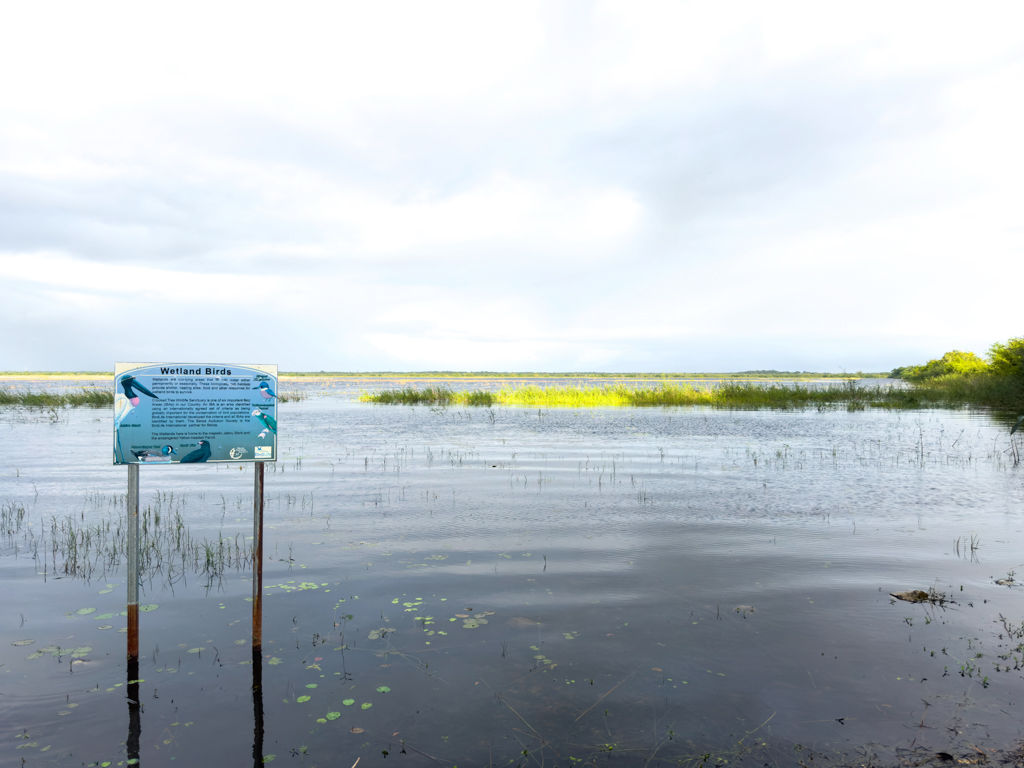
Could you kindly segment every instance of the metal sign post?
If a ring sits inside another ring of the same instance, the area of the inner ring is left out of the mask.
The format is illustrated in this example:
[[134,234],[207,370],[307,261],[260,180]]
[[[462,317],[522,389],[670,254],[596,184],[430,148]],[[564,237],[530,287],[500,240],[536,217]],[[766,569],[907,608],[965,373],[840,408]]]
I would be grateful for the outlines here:
[[262,646],[262,586],[264,489],[264,461],[277,461],[277,365],[116,363],[114,381],[113,464],[128,464],[128,485],[126,519],[127,548],[128,688],[130,726],[127,744],[130,762],[138,762],[141,727],[141,705],[139,697],[139,617],[140,565],[139,464],[166,465],[200,463],[254,463],[253,579],[252,608],[253,698],[255,721],[254,766],[263,763]]
[[128,640],[127,655],[129,663],[138,662],[139,650],[139,547],[139,464],[129,464],[128,471],[127,512],[126,517],[128,557],[127,570],[127,590]]
[[129,711],[129,731],[127,743],[128,758],[138,761],[140,750],[141,726],[141,709],[139,689],[139,593],[140,572],[139,551],[140,528],[139,523],[139,467],[137,463],[128,466],[128,485],[126,518],[128,551],[127,578],[127,597],[128,629],[127,652],[127,695]]
[[259,461],[254,463],[254,490],[253,579],[252,634],[252,645],[254,654],[261,652],[262,640],[262,576],[263,554],[263,523],[264,501],[264,462]]
[[260,768],[263,764],[264,719],[262,687],[262,586],[264,489],[264,462],[260,461],[254,464],[253,578],[252,637],[252,690],[254,717],[254,735],[253,748],[254,768]]

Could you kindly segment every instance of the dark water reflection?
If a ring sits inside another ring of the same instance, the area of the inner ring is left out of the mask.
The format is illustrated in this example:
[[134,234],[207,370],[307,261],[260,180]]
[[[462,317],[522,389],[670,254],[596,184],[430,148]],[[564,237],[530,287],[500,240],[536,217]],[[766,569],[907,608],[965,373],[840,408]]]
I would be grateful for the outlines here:
[[[1021,653],[1005,632],[1024,623],[1024,590],[994,584],[1014,568],[1023,573],[1021,476],[1009,460],[1007,431],[986,417],[944,412],[733,412],[687,409],[526,410],[383,407],[355,404],[341,396],[281,405],[281,457],[268,475],[263,656],[252,656],[250,630],[251,572],[227,568],[222,575],[149,573],[142,600],[159,608],[142,614],[139,669],[126,668],[123,633],[124,566],[97,563],[91,579],[59,578],[64,555],[46,544],[49,515],[72,515],[81,526],[118,516],[126,471],[109,466],[110,415],[74,409],[55,421],[17,409],[0,410],[4,441],[0,501],[25,506],[27,523],[0,541],[4,592],[0,660],[0,765],[75,765],[138,760],[147,765],[243,765],[253,753],[308,765],[478,765],[672,764],[763,739],[787,761],[795,743],[827,755],[920,746],[951,750],[962,741],[1000,749],[1020,736]],[[216,539],[252,536],[252,467],[142,467],[142,500],[183,514],[194,536]],[[943,607],[891,602],[889,591],[933,587],[956,602]]]

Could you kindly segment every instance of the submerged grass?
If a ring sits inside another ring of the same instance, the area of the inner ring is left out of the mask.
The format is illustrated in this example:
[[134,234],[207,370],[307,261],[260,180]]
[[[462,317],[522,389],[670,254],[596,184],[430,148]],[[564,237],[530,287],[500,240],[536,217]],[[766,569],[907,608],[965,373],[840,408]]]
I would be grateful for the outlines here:
[[823,409],[844,406],[851,411],[868,407],[913,408],[963,405],[970,400],[952,397],[951,393],[934,388],[860,387],[851,381],[823,386],[809,386],[796,384],[739,382],[699,385],[667,383],[652,387],[630,387],[622,384],[600,387],[522,385],[495,390],[455,390],[443,385],[378,390],[360,397],[363,402],[390,404],[423,404],[441,406],[460,405],[546,407],[603,407],[704,406],[727,408],[772,408],[785,409],[815,407]]
[[[32,521],[23,503],[8,500],[0,504],[0,555],[28,556],[37,561],[42,570],[67,577],[87,579],[117,571],[127,560],[126,495],[103,497],[96,495],[96,500],[108,502],[108,513],[97,521],[85,522],[83,514],[48,515]],[[211,578],[219,577],[228,569],[250,569],[253,559],[253,547],[242,534],[210,540],[193,538],[182,513],[185,497],[171,493],[157,493],[153,502],[140,508],[140,572],[146,580],[162,574],[171,585],[188,572],[203,574]]]

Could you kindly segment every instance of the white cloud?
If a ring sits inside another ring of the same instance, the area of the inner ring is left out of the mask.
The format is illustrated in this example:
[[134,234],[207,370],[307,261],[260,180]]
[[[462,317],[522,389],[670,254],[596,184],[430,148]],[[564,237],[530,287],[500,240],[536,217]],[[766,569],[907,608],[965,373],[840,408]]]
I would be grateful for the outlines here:
[[[407,4],[178,4],[173,11],[135,4],[9,4],[0,15],[0,148],[0,275],[11,298],[0,310],[5,326],[33,317],[42,342],[0,341],[5,367],[104,367],[127,320],[162,313],[174,321],[147,327],[141,358],[220,350],[208,329],[262,328],[249,359],[276,358],[285,368],[830,368],[887,368],[960,346],[982,351],[993,341],[1022,333],[1004,287],[1020,281],[1024,109],[1024,12],[1013,2],[936,10],[934,4],[708,3]],[[257,307],[274,321],[254,326]],[[65,342],[73,317],[77,343]]]

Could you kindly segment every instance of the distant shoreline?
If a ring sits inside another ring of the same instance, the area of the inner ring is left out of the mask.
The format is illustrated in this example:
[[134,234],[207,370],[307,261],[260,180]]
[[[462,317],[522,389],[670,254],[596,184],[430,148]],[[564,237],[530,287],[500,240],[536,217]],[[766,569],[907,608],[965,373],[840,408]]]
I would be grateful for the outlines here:
[[[888,373],[861,372],[840,374],[817,372],[749,371],[748,372],[644,373],[640,372],[618,373],[583,372],[571,373],[515,372],[282,372],[278,378],[283,381],[322,380],[373,380],[414,379],[420,381],[481,381],[523,379],[587,379],[626,382],[630,381],[724,379],[737,379],[753,381],[791,380],[806,381],[836,379],[888,378]],[[38,371],[34,372],[0,372],[0,381],[85,380],[113,378],[113,372],[72,372]]]

